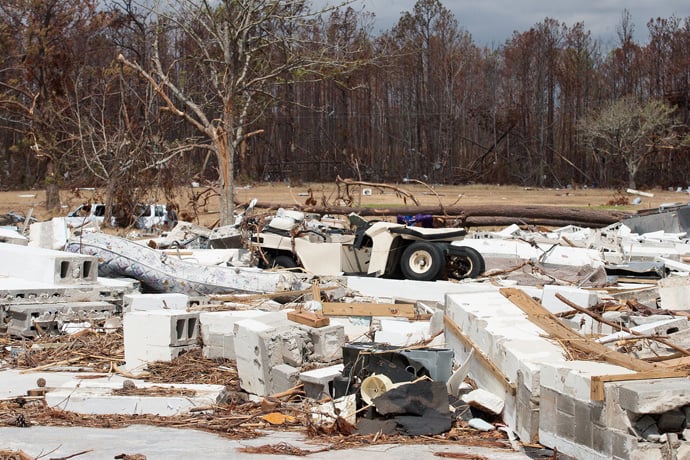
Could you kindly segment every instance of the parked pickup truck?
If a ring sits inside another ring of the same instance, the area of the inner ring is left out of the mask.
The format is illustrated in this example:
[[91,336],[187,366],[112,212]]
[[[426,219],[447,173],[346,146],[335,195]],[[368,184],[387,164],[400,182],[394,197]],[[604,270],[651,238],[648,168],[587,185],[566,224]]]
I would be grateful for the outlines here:
[[259,266],[266,268],[277,267],[290,268],[301,267],[308,272],[318,275],[330,275],[351,274],[408,279],[426,281],[451,278],[457,279],[478,277],[485,269],[484,259],[474,248],[453,246],[451,242],[463,239],[466,231],[460,228],[424,228],[380,221],[367,221],[356,215],[350,215],[350,222],[355,229],[336,228],[321,224],[318,220],[306,219],[302,212],[279,210],[275,217],[251,236],[250,246],[259,256]]

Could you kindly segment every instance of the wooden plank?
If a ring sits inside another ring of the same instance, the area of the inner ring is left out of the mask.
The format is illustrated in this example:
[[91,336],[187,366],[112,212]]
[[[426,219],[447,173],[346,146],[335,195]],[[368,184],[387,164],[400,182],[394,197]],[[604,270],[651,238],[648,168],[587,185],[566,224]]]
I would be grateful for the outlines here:
[[313,282],[312,287],[312,299],[316,301],[320,301],[321,299],[320,283],[318,279],[317,279]]
[[521,290],[514,288],[503,288],[499,291],[507,298],[526,313],[529,319],[555,339],[559,340],[563,345],[596,357],[596,360],[603,361],[639,372],[647,372],[662,368],[662,366],[644,361],[610,349],[576,332],[561,321],[538,302]]
[[626,374],[591,376],[590,398],[595,401],[603,401],[605,398],[604,384],[609,382],[632,381],[636,380],[659,379],[666,378],[685,377],[688,375],[688,371],[668,369],[659,369],[659,370]]
[[684,356],[682,357],[673,358],[659,362],[660,365],[664,367],[690,367],[690,356]]
[[349,303],[323,302],[323,314],[329,316],[382,316],[405,317],[411,319],[416,318],[415,308],[414,304],[392,304],[370,303]]
[[505,390],[512,395],[516,395],[516,385],[510,381],[506,375],[494,364],[492,360],[488,357],[474,344],[470,338],[466,336],[454,321],[448,315],[444,315],[444,324],[465,346],[474,350],[474,355],[483,367],[487,368],[504,386]]
[[292,321],[312,327],[318,328],[330,325],[330,319],[312,312],[301,310],[295,310],[287,313],[287,318]]

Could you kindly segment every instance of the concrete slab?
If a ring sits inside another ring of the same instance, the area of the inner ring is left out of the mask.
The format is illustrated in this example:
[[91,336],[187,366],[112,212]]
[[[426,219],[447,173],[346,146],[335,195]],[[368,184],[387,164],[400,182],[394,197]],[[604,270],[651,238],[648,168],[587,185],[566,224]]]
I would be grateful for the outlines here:
[[229,458],[240,460],[276,460],[280,456],[265,454],[244,453],[239,450],[244,447],[284,444],[307,450],[320,451],[308,457],[326,460],[360,460],[369,456],[381,458],[413,458],[417,460],[437,460],[440,454],[461,454],[467,457],[497,460],[526,460],[530,458],[526,454],[505,449],[496,449],[445,443],[419,445],[401,444],[366,445],[356,449],[331,450],[329,444],[315,444],[313,439],[308,439],[300,433],[288,432],[269,432],[264,436],[253,439],[232,440],[209,433],[187,429],[183,430],[142,425],[134,425],[123,429],[73,428],[35,426],[30,429],[22,428],[0,427],[0,448],[19,449],[36,458],[50,451],[51,457],[67,457],[79,452],[86,451],[79,456],[79,460],[94,460],[111,459],[123,453],[145,455],[148,460],[162,460],[192,458],[202,458],[206,460],[225,460]]
[[436,281],[432,282],[361,277],[347,276],[346,279],[348,288],[365,296],[390,298],[393,293],[396,299],[411,301],[426,301],[444,303],[445,293],[470,292],[483,292],[493,288],[485,283],[467,282],[456,283],[445,281]]
[[658,414],[690,404],[690,381],[686,378],[668,378],[662,379],[631,381],[613,385],[617,387],[618,397],[618,404],[625,410],[638,414]]
[[136,395],[127,395],[117,394],[117,390],[122,389],[122,383],[90,381],[82,379],[65,382],[61,387],[52,389],[46,393],[46,401],[48,406],[85,414],[151,414],[165,416],[170,416],[189,412],[193,407],[207,406],[223,402],[226,396],[225,387],[221,385],[179,384],[165,384],[137,383],[135,388],[152,390],[161,389],[167,392],[166,396]]

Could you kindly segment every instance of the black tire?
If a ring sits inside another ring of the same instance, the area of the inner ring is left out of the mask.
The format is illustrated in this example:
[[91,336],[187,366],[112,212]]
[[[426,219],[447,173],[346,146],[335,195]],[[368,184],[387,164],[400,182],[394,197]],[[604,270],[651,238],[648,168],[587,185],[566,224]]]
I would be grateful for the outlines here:
[[485,270],[485,261],[479,252],[473,248],[462,246],[452,246],[448,254],[447,269],[448,278],[458,279],[469,278],[475,278],[482,274]]
[[432,243],[421,241],[417,241],[406,247],[400,259],[400,267],[403,274],[406,279],[422,281],[429,281],[437,279],[445,265],[444,254],[438,246]]
[[271,268],[279,268],[288,269],[295,268],[298,266],[294,258],[288,255],[278,255],[272,262]]

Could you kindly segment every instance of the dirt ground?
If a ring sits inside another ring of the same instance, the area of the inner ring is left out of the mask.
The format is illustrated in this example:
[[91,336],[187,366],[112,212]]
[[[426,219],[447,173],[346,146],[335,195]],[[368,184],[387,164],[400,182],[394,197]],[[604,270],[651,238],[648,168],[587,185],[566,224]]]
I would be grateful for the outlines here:
[[[546,189],[511,186],[487,185],[469,185],[461,186],[439,185],[428,187],[418,184],[396,184],[395,186],[413,195],[421,205],[437,205],[440,201],[444,206],[481,205],[535,205],[569,207],[580,207],[599,210],[612,209],[629,212],[656,208],[665,203],[686,203],[690,200],[688,193],[656,189],[643,191],[654,194],[652,198],[609,189]],[[338,194],[336,185],[332,183],[307,183],[297,186],[280,183],[262,183],[250,185],[237,185],[235,191],[236,200],[246,203],[256,197],[260,203],[280,203],[286,207],[305,204],[311,194],[318,204],[335,204]],[[45,211],[45,194],[43,190],[0,192],[0,215],[13,212],[25,215],[30,212],[39,220],[47,220],[57,215],[65,215],[77,206],[102,196],[98,190],[61,191],[63,207],[60,213],[50,214]],[[381,206],[392,207],[405,205],[405,201],[393,190],[359,186],[350,188],[355,206],[374,207]],[[211,197],[206,203],[198,208],[198,220],[200,224],[210,226],[218,220],[218,197]],[[192,199],[206,188],[179,188],[176,201],[181,212],[192,212]],[[640,204],[633,204],[635,199],[641,200]],[[407,205],[413,205],[412,201],[408,198]],[[202,199],[197,203],[204,204]]]

